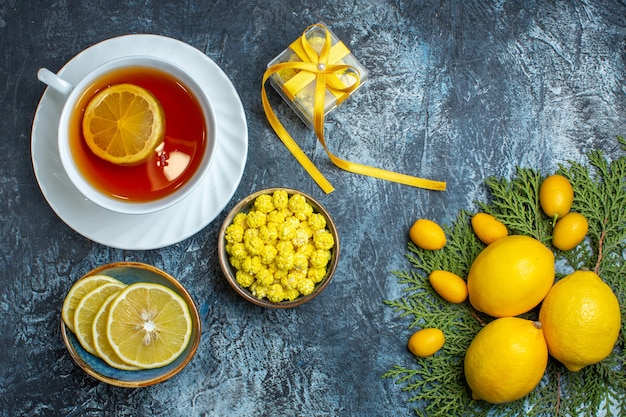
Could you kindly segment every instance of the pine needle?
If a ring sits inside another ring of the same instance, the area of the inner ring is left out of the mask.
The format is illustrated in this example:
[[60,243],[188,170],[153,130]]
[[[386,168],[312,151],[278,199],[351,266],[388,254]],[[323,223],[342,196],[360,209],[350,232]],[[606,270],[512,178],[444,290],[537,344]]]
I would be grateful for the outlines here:
[[[455,304],[448,303],[436,294],[428,282],[428,276],[433,270],[445,269],[465,278],[473,261],[484,247],[472,231],[470,223],[471,211],[461,210],[451,226],[443,225],[449,241],[441,251],[423,251],[409,241],[407,248],[407,260],[412,269],[405,271],[391,271],[399,283],[405,286],[402,299],[382,301],[401,317],[410,319],[408,327],[414,331],[428,327],[437,327],[444,331],[447,343],[435,356],[417,359],[411,364],[396,365],[381,377],[393,379],[405,391],[411,393],[410,401],[417,416],[616,416],[626,414],[626,261],[626,140],[622,137],[616,137],[623,155],[611,161],[602,151],[594,150],[587,154],[587,164],[571,161],[560,166],[557,172],[571,180],[575,193],[572,210],[583,214],[589,222],[589,231],[585,241],[571,251],[563,252],[551,246],[552,220],[542,213],[539,203],[539,188],[545,176],[533,169],[519,167],[511,180],[493,177],[484,180],[490,191],[490,202],[475,202],[478,210],[494,215],[508,227],[510,234],[522,234],[534,237],[552,249],[555,255],[558,279],[578,269],[592,270],[599,274],[617,295],[622,315],[622,330],[613,353],[600,363],[572,373],[551,357],[542,382],[526,398],[506,404],[496,405],[473,400],[463,375],[463,362],[466,349],[483,325],[493,319],[475,311],[469,303]],[[537,319],[536,309],[521,317]]]

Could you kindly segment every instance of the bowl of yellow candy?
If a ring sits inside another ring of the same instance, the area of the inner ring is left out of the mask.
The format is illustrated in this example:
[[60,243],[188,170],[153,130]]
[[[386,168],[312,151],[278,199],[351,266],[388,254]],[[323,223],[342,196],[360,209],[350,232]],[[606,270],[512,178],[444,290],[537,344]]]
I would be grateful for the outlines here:
[[229,283],[240,296],[257,305],[269,308],[290,308],[304,304],[319,295],[330,282],[337,267],[339,255],[339,237],[335,224],[327,210],[311,196],[297,190],[286,188],[268,188],[254,193],[237,203],[226,217],[219,233],[218,250],[221,267]]
[[101,266],[87,273],[72,285],[63,303],[61,315],[61,333],[71,358],[88,374],[100,381],[117,386],[131,388],[144,387],[164,381],[181,371],[193,357],[199,345],[201,330],[201,322],[196,305],[187,291],[177,280],[164,271],[150,265],[136,262],[117,262]]

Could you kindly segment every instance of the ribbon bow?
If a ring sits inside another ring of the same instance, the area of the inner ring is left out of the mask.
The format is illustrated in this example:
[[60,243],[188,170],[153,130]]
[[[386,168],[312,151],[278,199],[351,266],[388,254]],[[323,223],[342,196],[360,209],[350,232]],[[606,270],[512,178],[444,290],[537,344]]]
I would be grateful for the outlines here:
[[[268,101],[265,85],[268,79],[277,72],[287,70],[294,70],[298,73],[283,84],[283,92],[292,102],[297,93],[314,81],[316,81],[313,99],[313,127],[317,137],[332,162],[340,168],[350,172],[387,180],[411,186],[434,190],[445,190],[446,183],[411,176],[347,161],[332,154],[327,147],[324,136],[324,123],[326,96],[328,91],[334,95],[338,105],[360,85],[360,74],[357,68],[339,61],[351,52],[341,41],[332,46],[331,34],[324,25],[318,23],[307,28],[303,33],[290,47],[302,61],[277,63],[269,67],[263,76],[262,93],[262,104],[269,123],[283,143],[325,193],[330,193],[335,189],[306,155],[289,134],[277,117]],[[306,37],[307,31],[316,26],[321,28],[325,34],[323,46],[316,49]],[[345,82],[347,74],[353,83]]]

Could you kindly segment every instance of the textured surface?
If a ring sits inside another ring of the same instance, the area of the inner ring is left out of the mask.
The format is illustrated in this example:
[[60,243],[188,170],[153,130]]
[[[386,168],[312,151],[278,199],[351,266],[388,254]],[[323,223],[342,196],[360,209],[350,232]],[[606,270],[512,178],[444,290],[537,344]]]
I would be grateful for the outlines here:
[[[610,156],[616,149],[615,135],[626,135],[626,4],[622,1],[505,1],[422,2],[401,0],[336,2],[332,1],[122,1],[118,0],[34,2],[0,0],[0,215],[0,416],[202,415],[207,416],[369,416],[412,415],[412,403],[392,380],[379,377],[394,364],[411,364],[406,323],[381,302],[399,296],[402,290],[389,270],[403,268],[408,226],[419,216],[450,223],[460,208],[472,208],[474,200],[484,198],[483,178],[493,175],[509,177],[517,164],[550,172],[567,159],[579,160],[590,148],[603,148]],[[243,301],[225,282],[216,259],[216,238],[224,213],[193,237],[163,249],[151,251],[121,251],[93,243],[68,228],[47,205],[33,176],[29,141],[33,115],[44,88],[34,76],[41,65],[56,70],[79,51],[99,41],[127,33],[155,33],[182,40],[204,52],[226,72],[240,94],[249,123],[249,161],[232,203],[261,187],[284,186],[300,189],[317,197],[335,217],[342,239],[342,256],[336,276],[324,293],[311,303],[289,311],[262,310]],[[87,376],[71,361],[58,331],[63,297],[75,279],[96,266],[119,260],[141,261],[160,267],[177,277],[190,291],[200,307],[204,328],[198,354],[183,372],[163,384],[139,390],[119,389],[99,383]],[[333,168],[320,144],[274,93],[270,97],[281,120],[337,189],[325,196],[282,145],[265,121],[260,98],[260,81],[266,64],[312,23],[324,20],[370,72],[370,82],[327,118],[327,142],[334,153],[346,159],[449,182],[447,192],[426,191],[347,173]]]

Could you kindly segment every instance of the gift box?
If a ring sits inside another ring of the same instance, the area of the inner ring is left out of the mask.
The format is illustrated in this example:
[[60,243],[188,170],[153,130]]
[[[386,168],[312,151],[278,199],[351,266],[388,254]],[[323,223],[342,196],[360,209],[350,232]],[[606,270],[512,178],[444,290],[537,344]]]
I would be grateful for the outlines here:
[[327,114],[365,84],[368,78],[368,73],[347,48],[325,24],[321,22],[309,27],[285,50],[269,63],[262,80],[261,95],[263,108],[269,123],[278,137],[324,192],[329,193],[335,189],[303,151],[280,121],[273,109],[267,96],[266,83],[270,83],[308,127],[312,129],[334,165],[346,171],[378,178],[408,185],[435,190],[445,190],[445,182],[429,180],[348,161],[334,155],[327,146],[324,134],[324,120]]
[[[327,70],[325,96],[323,102],[323,111],[324,117],[352,94],[365,84],[368,78],[368,72],[358,61],[351,52],[324,23],[321,22],[310,27],[286,49],[268,64],[268,68],[274,68],[278,65],[284,67],[271,75],[270,83],[306,125],[313,130],[314,126],[315,93],[319,75],[307,69],[306,64],[316,64],[318,72]],[[330,48],[324,48],[327,41],[330,41]]]

